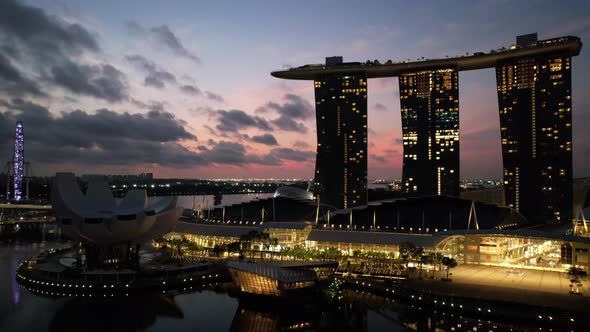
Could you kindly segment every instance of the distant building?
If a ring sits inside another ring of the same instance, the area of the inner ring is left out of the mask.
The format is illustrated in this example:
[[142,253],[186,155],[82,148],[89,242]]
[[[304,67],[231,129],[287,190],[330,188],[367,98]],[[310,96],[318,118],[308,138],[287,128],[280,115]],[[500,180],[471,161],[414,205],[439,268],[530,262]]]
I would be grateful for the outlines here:
[[459,192],[459,116],[458,71],[454,68],[439,69],[405,73],[399,76],[399,86],[402,122],[403,150],[402,192],[423,195],[439,195],[458,196]]
[[[571,56],[574,55],[570,49],[560,49],[552,52],[541,52],[498,61],[496,71],[501,131],[505,196],[507,205],[518,211],[533,222],[572,222],[572,147]],[[536,41],[536,34],[517,37],[517,48],[548,46],[562,42],[563,38],[540,41]]]
[[14,144],[13,161],[12,165],[13,167],[13,184],[14,192],[13,197],[15,201],[21,201],[23,198],[23,190],[22,186],[24,178],[25,163],[24,160],[24,139],[23,124],[21,121],[17,121],[16,123]]
[[481,52],[442,59],[428,59],[382,63],[378,61],[356,62],[344,62],[338,57],[329,57],[324,65],[312,64],[270,73],[276,78],[315,81],[318,134],[318,153],[315,178],[316,194],[320,194],[320,202],[339,208],[348,208],[363,205],[366,182],[362,177],[366,172],[366,139],[359,143],[361,138],[366,136],[366,111],[367,79],[399,76],[402,118],[404,158],[402,189],[405,193],[428,196],[437,195],[459,196],[459,181],[458,72],[488,68],[496,68],[504,168],[505,201],[507,205],[518,211],[533,223],[546,222],[572,222],[572,214],[571,57],[580,54],[582,43],[579,37],[565,36],[537,42],[536,33],[517,37],[517,44],[485,53]]
[[[314,186],[315,195],[319,195],[319,202],[339,208],[345,208],[365,204],[367,200],[367,86],[366,74],[350,74],[342,75],[327,75],[314,80],[316,107],[317,131],[317,151]],[[336,66],[342,62],[328,57],[326,60]]]

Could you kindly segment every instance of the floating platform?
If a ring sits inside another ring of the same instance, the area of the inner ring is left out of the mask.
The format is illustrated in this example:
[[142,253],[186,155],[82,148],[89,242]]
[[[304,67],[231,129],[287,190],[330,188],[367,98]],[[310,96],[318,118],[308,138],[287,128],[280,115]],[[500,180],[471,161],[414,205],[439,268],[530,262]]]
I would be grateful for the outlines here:
[[305,262],[248,263],[240,262],[228,262],[227,265],[230,275],[235,284],[242,292],[252,294],[274,296],[284,296],[288,294],[304,292],[313,289],[321,282],[332,278],[338,265],[338,262],[315,262],[311,263]]

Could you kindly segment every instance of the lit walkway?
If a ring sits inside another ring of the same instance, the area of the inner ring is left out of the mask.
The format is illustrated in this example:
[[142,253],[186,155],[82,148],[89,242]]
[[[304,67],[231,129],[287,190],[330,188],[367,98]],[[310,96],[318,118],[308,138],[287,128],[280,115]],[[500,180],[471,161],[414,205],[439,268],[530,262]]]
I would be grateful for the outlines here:
[[567,294],[569,291],[569,281],[565,273],[551,271],[533,270],[481,265],[461,265],[451,271],[453,282],[459,283],[497,287],[502,287],[523,289],[527,290],[548,292],[562,294]]
[[[422,280],[410,279],[409,283],[421,288],[437,293],[471,297],[477,297],[494,300],[519,302],[537,305],[552,306],[575,309],[590,308],[590,281],[583,281],[583,287],[579,290],[585,295],[581,296],[569,294],[569,281],[565,273],[550,271],[531,270],[481,265],[460,265],[451,271],[452,282],[443,282],[439,280],[426,279]],[[439,279],[445,273],[439,273]]]

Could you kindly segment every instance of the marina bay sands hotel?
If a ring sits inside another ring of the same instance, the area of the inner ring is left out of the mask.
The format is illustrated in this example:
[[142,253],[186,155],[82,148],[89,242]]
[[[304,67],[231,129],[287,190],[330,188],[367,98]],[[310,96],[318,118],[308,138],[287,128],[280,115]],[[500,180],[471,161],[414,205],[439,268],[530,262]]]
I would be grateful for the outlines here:
[[317,154],[314,184],[314,190],[321,203],[341,209],[367,204],[367,95],[369,78],[399,77],[399,84],[403,139],[403,161],[402,190],[411,195],[437,195],[458,196],[460,175],[459,140],[459,72],[495,67],[496,75],[503,163],[503,180],[506,204],[522,214],[532,222],[570,222],[572,218],[572,122],[571,57],[579,54],[582,44],[578,37],[569,36],[537,41],[537,33],[517,37],[516,45],[487,53],[479,52],[467,56],[411,62],[362,63],[342,61],[342,57],[328,57],[325,64],[313,64],[271,73],[276,78],[314,81],[317,125]]

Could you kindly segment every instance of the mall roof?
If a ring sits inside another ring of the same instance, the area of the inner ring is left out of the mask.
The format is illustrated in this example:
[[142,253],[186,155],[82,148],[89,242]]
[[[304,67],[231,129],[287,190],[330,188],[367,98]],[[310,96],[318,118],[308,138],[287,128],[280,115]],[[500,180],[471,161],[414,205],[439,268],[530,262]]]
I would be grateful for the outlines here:
[[238,238],[242,235],[246,234],[253,230],[258,230],[258,227],[236,226],[214,225],[208,224],[192,223],[182,222],[178,222],[174,230],[174,232],[205,236],[229,237],[233,237]]
[[435,247],[444,237],[439,236],[440,232],[434,235],[426,234],[417,234],[397,233],[370,231],[349,231],[327,230],[323,230],[313,229],[308,237],[308,241],[328,242],[337,243],[357,243],[381,245],[398,245],[404,242],[410,242],[417,246],[428,248]]
[[262,224],[259,228],[260,231],[268,229],[284,229],[303,230],[308,227],[311,227],[311,224],[304,222],[267,222]]
[[516,237],[535,238],[551,240],[575,242],[579,242],[587,244],[590,244],[590,237],[582,237],[557,233],[548,232],[525,229],[509,230],[483,229],[478,230],[462,230],[444,231],[435,234],[444,237],[456,235],[486,235],[493,236]]

